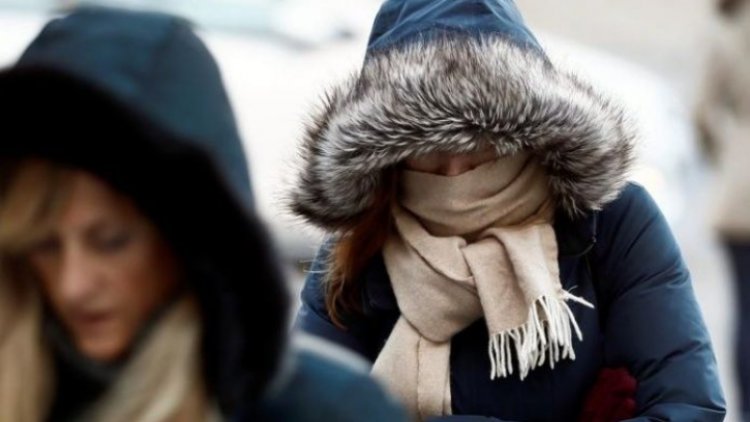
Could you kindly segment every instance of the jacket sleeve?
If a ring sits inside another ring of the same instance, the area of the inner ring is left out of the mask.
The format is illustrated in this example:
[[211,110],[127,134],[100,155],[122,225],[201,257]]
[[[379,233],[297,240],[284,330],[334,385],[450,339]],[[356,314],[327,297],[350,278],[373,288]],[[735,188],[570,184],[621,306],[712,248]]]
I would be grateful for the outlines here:
[[636,391],[637,417],[628,421],[722,421],[725,414],[725,404],[719,381],[717,366],[707,330],[693,292],[690,276],[667,223],[649,194],[641,186],[629,185],[618,199],[599,214],[597,242],[592,265],[595,280],[600,290],[600,305],[604,306],[605,364],[611,367],[627,367],[637,380],[638,385]]
[[320,337],[354,352],[364,357],[371,362],[372,358],[365,323],[358,318],[351,317],[345,321],[346,328],[340,327],[333,323],[326,308],[325,299],[325,289],[324,280],[326,275],[328,256],[333,243],[329,238],[321,246],[306,277],[301,294],[301,304],[294,323],[294,329],[302,331],[312,335]]

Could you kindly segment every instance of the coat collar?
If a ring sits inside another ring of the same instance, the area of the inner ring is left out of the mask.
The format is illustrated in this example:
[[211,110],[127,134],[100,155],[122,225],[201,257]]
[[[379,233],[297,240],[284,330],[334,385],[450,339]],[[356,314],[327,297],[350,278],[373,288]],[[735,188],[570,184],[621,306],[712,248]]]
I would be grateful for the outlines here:
[[560,258],[574,258],[582,256],[589,252],[593,247],[597,240],[597,224],[599,211],[591,211],[579,217],[572,217],[563,212],[558,211],[555,218],[554,227],[558,244],[558,253]]

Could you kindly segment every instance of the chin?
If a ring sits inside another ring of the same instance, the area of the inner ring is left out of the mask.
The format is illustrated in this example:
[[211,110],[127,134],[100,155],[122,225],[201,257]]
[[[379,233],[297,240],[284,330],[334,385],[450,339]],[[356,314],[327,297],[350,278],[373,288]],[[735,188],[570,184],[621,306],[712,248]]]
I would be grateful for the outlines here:
[[82,354],[95,361],[106,363],[114,362],[121,357],[126,349],[126,342],[120,341],[104,341],[100,338],[95,341],[80,341],[78,347]]

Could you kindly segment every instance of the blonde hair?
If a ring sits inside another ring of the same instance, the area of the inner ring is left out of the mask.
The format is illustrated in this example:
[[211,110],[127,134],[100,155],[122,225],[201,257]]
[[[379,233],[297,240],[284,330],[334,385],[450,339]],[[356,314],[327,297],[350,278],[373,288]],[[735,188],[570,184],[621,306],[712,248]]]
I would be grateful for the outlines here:
[[[27,160],[9,165],[3,162],[3,171],[0,175],[0,421],[35,422],[46,419],[52,402],[55,382],[49,347],[42,332],[43,315],[42,294],[24,258],[25,250],[52,229],[55,219],[65,204],[71,178],[71,170],[40,160]],[[202,421],[218,419],[218,414],[210,402],[203,384],[200,349],[201,327],[199,311],[193,299],[187,294],[162,317],[129,361],[116,381],[101,399],[91,405],[83,419],[90,421],[125,422]]]

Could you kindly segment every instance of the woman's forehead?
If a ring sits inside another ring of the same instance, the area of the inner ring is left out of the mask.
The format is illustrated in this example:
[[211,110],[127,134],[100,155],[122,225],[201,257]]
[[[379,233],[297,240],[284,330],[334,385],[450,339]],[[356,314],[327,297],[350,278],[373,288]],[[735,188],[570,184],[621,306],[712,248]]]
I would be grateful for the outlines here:
[[70,192],[58,223],[62,227],[74,229],[81,228],[110,221],[137,220],[142,218],[130,199],[116,191],[99,178],[84,171],[76,170],[71,173]]

